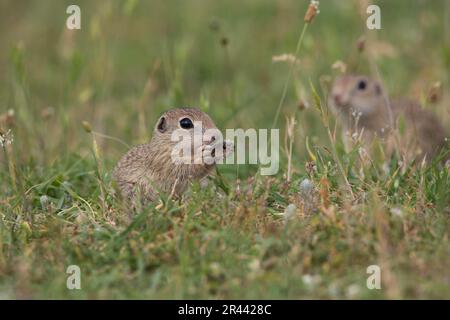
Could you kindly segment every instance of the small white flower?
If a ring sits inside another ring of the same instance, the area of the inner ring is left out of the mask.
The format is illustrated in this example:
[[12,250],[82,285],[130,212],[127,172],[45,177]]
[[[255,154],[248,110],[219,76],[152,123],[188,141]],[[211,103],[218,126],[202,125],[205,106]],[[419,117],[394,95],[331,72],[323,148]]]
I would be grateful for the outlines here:
[[359,293],[360,291],[360,287],[354,283],[347,288],[347,297],[351,299],[352,298],[356,297]]
[[284,217],[285,221],[289,220],[290,219],[295,215],[296,211],[296,206],[293,204],[289,204],[286,208],[284,213]]
[[42,195],[40,198],[40,203],[43,210],[46,210],[48,207],[49,203],[49,199],[47,195]]
[[304,208],[305,213],[309,214],[313,212],[315,208],[315,187],[312,181],[308,179],[304,179],[300,184],[299,189],[300,196],[303,202]]
[[216,277],[220,276],[222,270],[220,264],[216,262],[212,262],[209,266],[210,271],[212,276]]
[[321,279],[320,275],[314,275],[306,274],[302,276],[302,280],[303,282],[308,288],[312,289],[321,282]]
[[249,262],[248,266],[251,271],[258,271],[260,269],[261,265],[260,261],[257,259],[253,259],[253,260]]
[[315,7],[316,11],[316,15],[317,14],[320,12],[319,9],[319,1],[317,0],[311,0],[310,4]]
[[300,193],[303,194],[308,194],[312,192],[314,188],[314,184],[308,179],[306,178],[305,180],[304,178],[300,184]]
[[280,54],[282,55],[272,56],[272,61],[275,62],[289,62],[294,64],[295,63],[299,63],[300,61],[292,54]]
[[402,218],[404,214],[403,212],[400,208],[394,207],[396,208],[391,208],[390,211],[392,215],[393,213],[393,215],[401,218],[401,216]]
[[313,283],[313,277],[311,275],[307,274],[305,275],[303,275],[302,280],[304,284],[309,286],[310,285]]

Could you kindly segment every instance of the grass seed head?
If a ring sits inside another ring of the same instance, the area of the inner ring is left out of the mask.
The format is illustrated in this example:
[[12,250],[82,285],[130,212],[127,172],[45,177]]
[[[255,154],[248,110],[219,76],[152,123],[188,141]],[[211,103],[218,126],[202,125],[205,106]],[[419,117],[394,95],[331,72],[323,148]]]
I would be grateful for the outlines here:
[[304,17],[304,21],[307,23],[311,23],[316,15],[319,14],[319,1],[316,1],[312,0],[309,5],[305,15]]
[[92,128],[89,122],[88,121],[84,121],[83,120],[82,125],[84,129],[87,133],[91,133],[92,132]]

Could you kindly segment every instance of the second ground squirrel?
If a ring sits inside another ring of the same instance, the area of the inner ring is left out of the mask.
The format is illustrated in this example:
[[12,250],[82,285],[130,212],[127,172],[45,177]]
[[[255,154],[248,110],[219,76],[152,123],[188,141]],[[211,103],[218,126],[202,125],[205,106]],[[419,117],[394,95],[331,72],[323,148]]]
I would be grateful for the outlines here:
[[446,145],[446,134],[442,124],[432,112],[425,110],[418,104],[408,99],[389,99],[380,82],[364,75],[345,75],[336,78],[333,84],[329,98],[329,105],[333,106],[342,122],[345,130],[353,134],[362,132],[363,140],[370,142],[375,136],[384,138],[388,136],[400,121],[404,121],[404,133],[400,142],[401,146],[408,150],[415,157],[431,159],[438,155]]

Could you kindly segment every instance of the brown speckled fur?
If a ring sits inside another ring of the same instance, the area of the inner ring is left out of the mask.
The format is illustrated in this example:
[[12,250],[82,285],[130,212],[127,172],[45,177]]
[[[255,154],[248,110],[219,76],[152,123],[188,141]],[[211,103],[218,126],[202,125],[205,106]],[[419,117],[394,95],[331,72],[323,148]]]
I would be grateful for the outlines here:
[[[130,200],[135,200],[139,197],[143,202],[154,201],[157,197],[160,191],[178,197],[185,191],[191,181],[202,178],[209,174],[214,165],[200,164],[174,164],[171,158],[172,149],[176,142],[171,142],[171,134],[176,129],[180,129],[179,124],[179,120],[185,117],[189,118],[193,121],[202,121],[203,133],[206,129],[217,128],[209,116],[200,110],[188,108],[181,108],[179,109],[172,109],[164,113],[159,119],[156,125],[150,142],[146,144],[135,146],[124,155],[118,163],[114,171],[113,176],[117,182],[123,196]],[[164,117],[165,132],[158,131],[158,125]]]

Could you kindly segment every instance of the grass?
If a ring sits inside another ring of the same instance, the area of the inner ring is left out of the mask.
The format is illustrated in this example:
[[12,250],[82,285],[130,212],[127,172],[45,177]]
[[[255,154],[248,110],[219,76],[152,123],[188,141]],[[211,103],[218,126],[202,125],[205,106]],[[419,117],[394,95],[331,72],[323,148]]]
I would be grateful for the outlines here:
[[[101,4],[90,1],[78,1],[82,11],[82,30],[70,32],[65,29],[65,9],[72,2],[10,1],[0,3],[0,126],[3,133],[10,128],[15,140],[0,151],[0,298],[66,298],[70,299],[135,298],[231,298],[276,299],[323,298],[327,299],[450,298],[450,173],[436,161],[428,166],[407,166],[376,152],[367,157],[359,153],[357,147],[347,153],[326,103],[329,80],[338,73],[331,65],[341,59],[351,72],[379,72],[392,95],[409,95],[440,116],[448,129],[450,51],[449,32],[449,4],[444,1],[379,1],[382,13],[382,31],[366,31],[363,2],[322,1],[320,11],[303,36],[297,64],[271,62],[273,56],[294,52],[303,28],[303,16],[309,2],[287,1],[111,1]],[[166,197],[129,216],[111,186],[111,170],[128,146],[147,141],[158,115],[171,106],[198,106],[209,113],[220,128],[270,128],[275,120],[282,131],[280,174],[268,177],[257,175],[257,166],[220,166],[206,189],[195,183],[179,203]],[[366,286],[368,265],[381,266],[382,290],[369,290]],[[80,265],[82,290],[67,290],[67,266]],[[442,88],[437,100],[427,100],[429,91],[438,80]],[[310,197],[299,186],[307,178],[315,185]],[[290,203],[297,208],[291,220],[280,215]],[[356,47],[361,35],[366,37],[366,48],[360,53]]]

